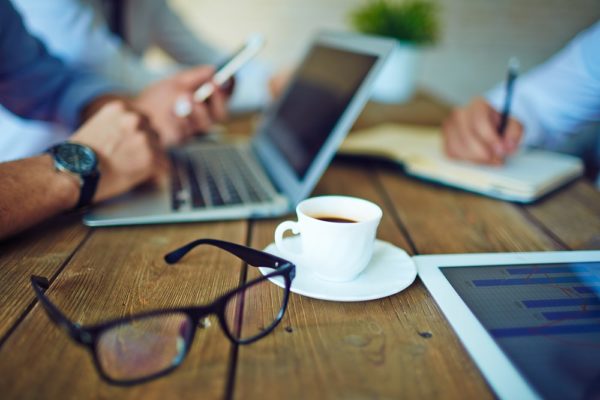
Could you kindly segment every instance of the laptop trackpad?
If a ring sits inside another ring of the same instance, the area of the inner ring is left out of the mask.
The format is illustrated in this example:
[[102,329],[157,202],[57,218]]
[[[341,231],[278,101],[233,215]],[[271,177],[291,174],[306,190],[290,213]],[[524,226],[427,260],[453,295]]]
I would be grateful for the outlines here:
[[95,206],[86,217],[86,221],[91,221],[97,219],[128,218],[133,217],[157,215],[164,215],[172,212],[169,192],[166,188],[158,189],[156,184],[145,184],[128,193]]

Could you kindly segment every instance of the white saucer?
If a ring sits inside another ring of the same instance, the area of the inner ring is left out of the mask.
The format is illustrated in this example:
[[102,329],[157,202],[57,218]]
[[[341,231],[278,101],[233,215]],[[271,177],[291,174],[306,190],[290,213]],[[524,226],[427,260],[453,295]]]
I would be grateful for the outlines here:
[[[417,273],[415,264],[405,251],[387,242],[376,240],[372,259],[364,271],[354,280],[342,283],[327,281],[316,276],[309,268],[296,264],[296,276],[292,283],[291,291],[298,294],[318,299],[349,302],[371,300],[386,297],[399,292],[406,288],[415,280]],[[300,250],[300,237],[289,237],[284,239],[288,244],[291,250]],[[264,251],[281,257],[274,243],[271,243]],[[282,277],[269,278],[274,283],[281,287],[285,287]],[[259,269],[263,275],[273,272],[273,269],[259,267]]]

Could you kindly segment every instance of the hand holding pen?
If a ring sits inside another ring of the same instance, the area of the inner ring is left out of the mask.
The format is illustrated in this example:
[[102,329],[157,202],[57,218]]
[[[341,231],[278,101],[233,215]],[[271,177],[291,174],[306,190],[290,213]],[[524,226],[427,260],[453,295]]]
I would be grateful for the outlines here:
[[512,57],[509,63],[502,112],[498,112],[484,99],[480,97],[473,100],[468,106],[455,109],[444,123],[442,128],[444,143],[444,150],[449,157],[484,164],[500,165],[504,162],[505,158],[517,150],[523,134],[523,126],[515,119],[510,117],[513,94],[518,73],[518,62]]

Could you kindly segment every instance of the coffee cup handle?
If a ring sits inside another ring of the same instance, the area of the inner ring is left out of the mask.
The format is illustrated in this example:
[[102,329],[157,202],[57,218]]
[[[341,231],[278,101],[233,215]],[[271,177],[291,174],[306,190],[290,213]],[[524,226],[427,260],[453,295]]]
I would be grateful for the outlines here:
[[275,231],[275,243],[278,250],[284,257],[288,257],[292,258],[296,257],[301,256],[302,252],[293,251],[285,244],[283,240],[283,236],[286,231],[290,230],[296,235],[300,233],[298,222],[292,221],[285,221],[278,225]]

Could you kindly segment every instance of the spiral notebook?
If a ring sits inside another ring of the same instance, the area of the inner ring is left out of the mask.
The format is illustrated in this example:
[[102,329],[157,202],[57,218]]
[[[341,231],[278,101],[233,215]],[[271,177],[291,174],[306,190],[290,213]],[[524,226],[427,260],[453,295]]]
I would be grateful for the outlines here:
[[503,166],[486,166],[448,159],[443,153],[441,133],[439,127],[432,127],[392,124],[383,124],[375,127],[355,132],[346,138],[339,151],[341,155],[360,156],[382,158],[402,165],[408,175],[504,200],[525,203],[530,203],[582,175],[583,165],[580,158],[541,150],[523,150],[509,157]]

